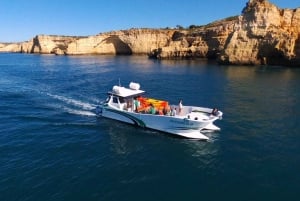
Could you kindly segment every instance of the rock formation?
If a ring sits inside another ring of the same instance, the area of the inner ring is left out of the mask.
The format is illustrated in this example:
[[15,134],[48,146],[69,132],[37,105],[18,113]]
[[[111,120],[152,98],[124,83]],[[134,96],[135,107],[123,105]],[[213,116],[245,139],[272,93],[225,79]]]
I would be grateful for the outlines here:
[[300,65],[300,8],[294,9],[280,9],[266,0],[249,0],[242,12],[240,16],[228,18],[224,20],[207,25],[203,27],[188,31],[181,31],[176,38],[170,41],[169,45],[152,51],[151,56],[158,58],[179,58],[200,57],[217,58],[218,62],[222,64],[231,64],[254,65],[264,64],[275,65],[284,65],[295,66]]
[[0,52],[15,52],[66,55],[91,54],[111,54],[115,55],[122,54],[147,54],[152,58],[162,59],[210,58],[217,59],[220,64],[230,64],[257,65],[261,64],[278,65],[286,65],[293,66],[300,65],[300,8],[294,9],[281,9],[272,4],[267,0],[249,0],[242,12],[240,16],[231,17],[202,26],[192,26],[188,29],[133,29],[104,33],[93,36],[82,37],[38,35],[31,40],[26,42],[14,44],[10,43],[0,44]]
[[19,43],[0,43],[0,52],[20,52],[21,46],[21,44]]
[[300,8],[296,9],[280,9],[266,0],[250,0],[247,4],[235,25],[234,31],[229,35],[223,50],[220,55],[219,60],[221,63],[236,64],[259,64],[292,65],[300,65]]
[[120,54],[124,54],[128,55],[133,54],[148,54],[151,50],[166,46],[175,31],[174,30],[160,29],[132,29],[128,30],[108,32],[94,36],[82,37],[60,36],[39,35],[26,42],[15,44],[0,44],[0,52],[16,52],[27,53],[50,54],[56,54],[60,55],[63,54],[68,55],[91,54],[112,54],[116,55]]
[[129,29],[131,30],[118,31],[106,33],[79,39],[69,44],[65,53],[68,54],[117,54],[147,54],[153,49],[168,45],[167,44],[169,39],[172,35],[174,31],[170,30],[141,29]]

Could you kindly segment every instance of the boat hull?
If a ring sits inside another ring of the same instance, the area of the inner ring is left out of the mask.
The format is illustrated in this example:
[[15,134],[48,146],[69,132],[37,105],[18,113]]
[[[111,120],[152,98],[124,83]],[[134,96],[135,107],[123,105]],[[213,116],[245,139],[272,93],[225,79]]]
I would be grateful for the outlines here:
[[207,126],[211,125],[214,120],[212,117],[212,119],[196,120],[189,119],[183,116],[178,116],[156,115],[148,114],[132,112],[128,111],[120,110],[116,108],[112,108],[108,106],[103,106],[101,112],[101,116],[130,124],[136,125],[142,127],[156,130],[183,137],[193,139],[199,139],[206,140],[209,138],[200,132],[200,131]]

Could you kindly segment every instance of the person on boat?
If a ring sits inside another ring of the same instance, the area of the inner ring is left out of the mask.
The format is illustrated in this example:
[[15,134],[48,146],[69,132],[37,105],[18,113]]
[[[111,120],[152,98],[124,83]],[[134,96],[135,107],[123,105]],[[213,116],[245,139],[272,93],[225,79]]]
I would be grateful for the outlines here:
[[172,107],[171,110],[170,116],[176,116],[176,108]]
[[169,105],[168,105],[164,107],[163,110],[163,114],[169,116],[171,115],[171,110]]
[[127,110],[130,111],[132,107],[131,102],[128,98],[126,101]]
[[136,98],[134,98],[134,111],[137,112],[138,112],[138,110],[140,107],[140,101]]
[[150,104],[150,106],[149,113],[152,114],[156,114],[156,110],[154,106],[152,105],[154,104]]
[[212,113],[212,115],[217,116],[218,114],[218,109],[217,108],[213,108]]
[[163,110],[163,114],[166,115],[168,114],[168,110],[167,107],[164,107]]
[[178,113],[181,114],[183,106],[182,104],[182,100],[180,100],[178,105],[178,109],[179,109]]

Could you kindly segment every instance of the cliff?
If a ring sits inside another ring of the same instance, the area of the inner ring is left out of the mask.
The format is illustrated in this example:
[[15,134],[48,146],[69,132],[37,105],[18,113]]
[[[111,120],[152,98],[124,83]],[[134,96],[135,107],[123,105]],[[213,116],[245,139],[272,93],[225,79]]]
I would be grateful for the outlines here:
[[280,9],[266,0],[250,0],[247,4],[234,26],[234,31],[228,36],[226,44],[220,54],[219,61],[220,63],[231,64],[263,64],[286,65],[300,65],[300,8],[296,9]]
[[151,58],[164,59],[209,58],[217,59],[220,64],[251,64],[255,65],[259,64],[282,65],[300,65],[300,8],[294,9],[281,9],[266,0],[249,0],[242,12],[240,16],[231,17],[202,26],[192,26],[188,29],[133,29],[104,33],[93,36],[81,37],[40,35],[35,37],[29,41],[15,44],[0,44],[0,52],[14,52],[67,55],[90,54],[111,54],[115,55],[122,54],[148,54]]
[[167,45],[175,30],[145,29],[131,29],[129,30],[108,32],[93,36],[83,37],[61,36],[38,35],[29,41],[16,44],[0,44],[0,52],[12,52],[29,53],[46,54],[69,55],[92,54],[111,54],[115,55],[124,54],[128,55],[133,54],[148,54],[153,49],[159,48]]
[[294,9],[281,9],[266,0],[249,0],[242,12],[242,15],[225,19],[217,22],[212,23],[203,27],[187,31],[181,31],[178,37],[173,38],[168,45],[152,51],[151,56],[155,58],[188,58],[193,57],[216,58],[220,64],[260,65],[261,64],[297,66],[300,65],[300,8]]
[[0,43],[0,52],[20,52],[21,44],[19,43]]
[[116,54],[114,55],[123,54],[147,54],[153,49],[161,47],[166,46],[169,39],[172,35],[174,31],[170,30],[141,29],[129,29],[131,30],[118,31],[101,34],[96,36],[92,36],[85,38],[79,39],[69,44],[65,53],[74,55],[75,54]]

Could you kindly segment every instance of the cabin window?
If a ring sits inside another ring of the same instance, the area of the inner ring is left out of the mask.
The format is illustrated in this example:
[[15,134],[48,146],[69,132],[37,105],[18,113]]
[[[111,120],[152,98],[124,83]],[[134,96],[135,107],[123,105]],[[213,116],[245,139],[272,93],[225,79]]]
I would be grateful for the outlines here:
[[120,103],[125,103],[125,102],[124,98],[120,97],[119,100]]
[[113,97],[113,103],[118,103],[118,98],[117,97]]
[[112,96],[108,96],[106,100],[105,99],[105,103],[108,103],[111,97]]

